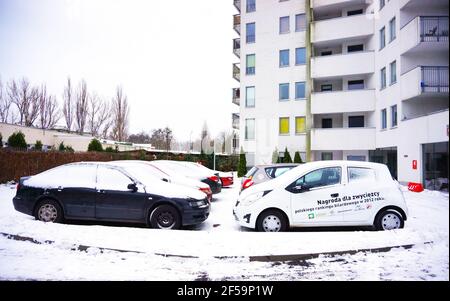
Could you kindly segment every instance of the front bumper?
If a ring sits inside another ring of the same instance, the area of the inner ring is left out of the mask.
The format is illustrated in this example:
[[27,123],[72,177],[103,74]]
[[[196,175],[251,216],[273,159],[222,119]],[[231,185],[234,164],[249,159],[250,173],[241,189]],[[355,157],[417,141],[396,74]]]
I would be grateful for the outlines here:
[[236,221],[239,225],[243,227],[255,229],[256,225],[256,219],[255,215],[248,210],[248,207],[244,206],[235,206],[233,209],[233,215]]
[[210,210],[210,206],[208,202],[208,205],[203,208],[198,208],[188,209],[184,211],[182,218],[182,222],[183,226],[190,225],[194,225],[199,224],[205,221],[209,216]]

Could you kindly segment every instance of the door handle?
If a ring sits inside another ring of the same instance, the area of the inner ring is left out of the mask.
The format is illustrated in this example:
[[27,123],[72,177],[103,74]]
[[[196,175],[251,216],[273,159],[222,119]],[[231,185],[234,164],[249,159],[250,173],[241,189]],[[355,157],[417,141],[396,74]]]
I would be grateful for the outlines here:
[[339,193],[335,193],[330,195],[332,196],[330,197],[333,197],[334,198],[339,196]]
[[107,192],[104,190],[97,190],[98,193],[103,193],[103,194]]

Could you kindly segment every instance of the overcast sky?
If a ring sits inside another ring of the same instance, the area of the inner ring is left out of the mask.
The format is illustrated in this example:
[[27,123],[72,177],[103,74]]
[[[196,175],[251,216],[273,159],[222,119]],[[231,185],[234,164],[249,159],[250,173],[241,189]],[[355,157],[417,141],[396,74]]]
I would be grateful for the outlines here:
[[62,103],[63,88],[69,75],[75,84],[82,78],[86,80],[89,91],[95,91],[101,96],[112,98],[116,85],[121,85],[128,97],[131,110],[129,128],[131,133],[167,126],[171,127],[177,139],[186,140],[199,136],[202,125],[205,120],[213,134],[226,130],[231,130],[231,112],[238,111],[238,107],[231,103],[231,88],[239,85],[231,77],[232,63],[237,61],[232,52],[232,39],[237,36],[232,29],[232,15],[236,13],[231,0],[15,0],[0,0],[0,77],[3,82],[26,77],[34,84],[47,83],[47,88]]

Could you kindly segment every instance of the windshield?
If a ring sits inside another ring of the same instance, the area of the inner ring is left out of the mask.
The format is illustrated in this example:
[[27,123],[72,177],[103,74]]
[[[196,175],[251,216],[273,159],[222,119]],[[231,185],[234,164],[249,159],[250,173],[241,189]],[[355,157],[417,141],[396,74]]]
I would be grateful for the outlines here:
[[124,165],[120,167],[122,168],[133,177],[140,182],[145,185],[150,185],[148,184],[154,183],[161,180],[161,179],[150,173],[148,167],[137,165]]

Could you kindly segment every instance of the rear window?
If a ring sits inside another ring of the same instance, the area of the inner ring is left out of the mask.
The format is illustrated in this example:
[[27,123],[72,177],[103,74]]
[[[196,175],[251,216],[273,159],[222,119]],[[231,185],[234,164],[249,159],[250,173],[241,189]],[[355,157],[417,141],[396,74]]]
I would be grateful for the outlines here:
[[258,168],[256,167],[254,167],[250,169],[245,176],[245,177],[249,178],[247,177],[253,177],[256,173],[258,170]]
[[276,178],[295,167],[296,166],[284,166],[282,167],[270,167],[265,169],[267,176],[269,176],[271,178]]
[[359,182],[366,181],[375,181],[376,179],[374,170],[369,168],[353,167],[348,167],[348,179],[349,183]]

